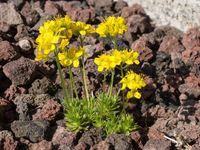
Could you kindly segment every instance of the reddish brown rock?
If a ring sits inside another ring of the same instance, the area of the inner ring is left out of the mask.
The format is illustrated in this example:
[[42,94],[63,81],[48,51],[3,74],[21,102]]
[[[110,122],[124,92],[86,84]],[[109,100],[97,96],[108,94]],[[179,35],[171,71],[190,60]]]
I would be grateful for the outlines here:
[[11,108],[11,103],[7,100],[1,97],[0,98],[0,120],[5,110],[9,110],[7,109]]
[[186,49],[186,50],[182,52],[182,60],[187,64],[195,64],[199,65],[200,63],[200,45],[199,47],[195,47],[191,49]]
[[26,85],[30,83],[35,77],[36,73],[36,64],[31,60],[27,58],[22,57],[14,61],[10,62],[3,66],[3,71],[6,76],[11,80],[13,85]]
[[25,24],[21,24],[17,26],[17,33],[14,38],[17,42],[18,41],[23,38],[26,37],[30,36],[29,35],[29,29],[30,31],[29,27],[24,25]]
[[2,66],[0,64],[0,80],[4,77],[3,70]]
[[0,63],[7,63],[7,62],[12,60],[18,57],[19,55],[11,44],[7,41],[1,41],[0,44]]
[[72,20],[80,21],[88,23],[86,22],[90,22],[94,20],[95,14],[95,10],[91,8],[87,9],[83,9],[83,10],[79,8],[75,9],[70,10],[72,11],[67,11],[67,15],[69,15]]
[[186,49],[191,49],[195,47],[200,47],[200,32],[199,28],[192,28],[190,29],[184,34],[182,42]]
[[173,52],[178,52],[176,53],[184,51],[184,47],[183,46],[180,42],[178,38],[174,36],[165,36],[161,44],[160,43],[159,51],[162,51],[168,54],[171,54]]
[[129,32],[134,33],[140,34],[151,31],[152,29],[149,18],[145,16],[137,15],[134,15],[130,16],[127,20],[127,24]]
[[0,143],[2,143],[2,145],[0,145],[1,146],[0,149],[2,147],[3,150],[16,150],[17,148],[18,142],[14,140],[14,138],[11,132],[6,130],[2,130],[4,131],[0,131]]
[[21,13],[24,17],[26,21],[26,23],[30,26],[31,26],[35,25],[40,18],[40,17],[39,13],[35,10],[34,10],[32,5],[27,1],[26,2],[21,11]]
[[77,141],[77,135],[74,133],[67,131],[65,127],[58,126],[52,138],[52,141],[54,145],[63,145],[67,146],[72,147],[74,146],[76,141]]
[[194,116],[195,114],[195,116],[199,121],[200,119],[200,100],[197,101],[199,102],[194,105],[194,109],[196,110]]
[[81,142],[77,144],[74,148],[76,150],[87,150],[88,148],[88,147],[85,143]]
[[[95,1],[90,3],[94,3],[95,8],[100,9],[98,8],[103,8],[107,7],[111,8],[112,4],[113,4],[113,0],[99,0],[101,1],[97,0],[93,0],[93,1]],[[90,1],[91,1],[91,0],[90,0]]]
[[122,9],[126,7],[126,9],[128,5],[127,2],[126,2],[122,0],[118,0],[114,5],[114,9],[116,12],[120,12]]
[[112,145],[110,143],[103,141],[100,142],[92,147],[91,146],[91,150],[112,150]]
[[11,85],[4,93],[4,97],[7,99],[12,101],[16,96],[22,94],[24,94],[28,91],[26,89],[22,87],[18,87],[14,85]]
[[155,128],[151,127],[150,127],[148,131],[148,134],[147,135],[149,139],[154,139],[152,140],[156,139],[159,140],[160,139],[164,139],[164,134]]
[[174,112],[162,106],[158,105],[155,106],[150,108],[149,108],[147,113],[152,117],[157,118],[170,118],[168,117],[173,116]]
[[5,22],[10,25],[15,25],[24,23],[23,22],[23,21],[20,15],[17,11],[13,3],[0,3],[0,14],[1,14],[0,18],[0,22]]
[[51,1],[46,1],[45,3],[44,10],[47,15],[50,15],[55,16],[59,14],[60,10],[59,4],[58,6],[55,2]]
[[137,15],[135,14],[140,15],[145,15],[145,12],[141,5],[137,4],[134,4],[130,7],[124,7],[122,10],[121,16],[125,18],[126,19],[131,16],[133,15]]
[[197,125],[185,125],[180,134],[181,134],[181,135],[186,141],[190,142],[194,141],[198,141],[198,140],[200,137],[200,127]]
[[140,149],[143,149],[142,139],[141,134],[137,131],[135,131],[130,134],[131,139],[133,139],[137,144]]
[[140,38],[134,42],[131,46],[131,49],[138,52],[140,54],[139,56],[139,60],[143,62],[144,61],[149,61],[153,58],[153,54],[152,50],[147,46],[149,46],[148,42],[145,37],[142,37]]
[[38,143],[30,144],[32,145],[28,148],[31,150],[52,150],[53,148],[53,146],[51,142],[44,140]]
[[149,142],[148,140],[143,149],[144,150],[161,150],[159,149],[166,150],[171,150],[172,148],[172,143],[170,141],[163,139],[161,140],[157,139],[159,140],[154,140],[150,139]]
[[60,6],[61,6],[64,12],[68,12],[69,10],[69,12],[74,9],[80,8],[81,2],[82,1],[66,1],[68,2],[64,1],[60,1],[62,2],[56,3]]
[[192,144],[191,150],[199,150],[200,149],[200,145],[198,144],[194,144],[193,146]]
[[184,79],[185,83],[180,85],[179,88],[178,88],[181,93],[185,93],[187,95],[193,96],[197,98],[200,94],[200,79],[193,74],[190,74],[189,76]]
[[145,76],[144,80],[145,79],[146,86],[142,89],[142,98],[143,96],[144,100],[148,100],[149,97],[152,96],[153,93],[155,92],[156,86],[153,80],[153,79],[148,76]]
[[57,115],[61,110],[62,106],[57,102],[53,100],[48,100],[42,108],[42,109],[37,111],[36,114],[33,115],[33,120],[47,120],[51,121],[54,120]]
[[190,74],[190,76],[186,77],[184,81],[185,81],[185,82],[188,86],[190,88],[200,88],[200,79],[193,74]]
[[8,32],[10,28],[10,25],[5,22],[0,22],[0,32]]
[[35,63],[37,66],[37,71],[41,73],[41,74],[45,74],[47,76],[51,76],[56,72],[56,68],[54,64],[51,62],[36,61]]

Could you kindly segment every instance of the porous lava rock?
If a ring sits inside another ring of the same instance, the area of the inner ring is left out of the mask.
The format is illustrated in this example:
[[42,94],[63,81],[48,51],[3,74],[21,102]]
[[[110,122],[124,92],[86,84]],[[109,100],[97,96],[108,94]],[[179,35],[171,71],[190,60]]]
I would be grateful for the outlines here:
[[11,80],[13,85],[26,85],[30,83],[35,78],[36,74],[36,65],[33,60],[23,57],[20,58],[14,61],[12,61],[3,66],[3,71],[6,76]]

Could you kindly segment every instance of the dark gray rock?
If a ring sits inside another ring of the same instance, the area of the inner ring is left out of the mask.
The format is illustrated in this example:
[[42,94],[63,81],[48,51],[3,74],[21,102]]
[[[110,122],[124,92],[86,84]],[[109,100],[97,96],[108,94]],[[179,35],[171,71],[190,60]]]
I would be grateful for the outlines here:
[[48,78],[44,77],[42,79],[38,79],[33,82],[31,87],[29,89],[29,93],[32,94],[48,94],[53,95],[56,91],[56,87]]
[[94,129],[90,129],[89,131],[84,132],[82,136],[79,141],[79,143],[84,143],[90,146],[90,147],[93,146],[93,145],[98,143],[103,140],[103,130],[99,128],[100,129],[92,128]]
[[12,123],[11,124],[11,129],[13,133],[14,131],[15,136],[19,138],[29,138],[29,140],[33,142],[37,142],[41,141],[45,139],[45,133],[46,133],[49,126],[49,122],[47,121],[40,121],[34,120],[36,121],[15,121]]
[[19,115],[19,120],[30,120],[31,112],[32,108],[34,109],[35,107],[40,106],[42,107],[45,103],[46,102],[52,98],[49,95],[45,94],[34,95],[32,94],[20,94],[22,95],[18,95],[13,101],[17,108],[16,109],[16,110]]
[[113,134],[106,138],[105,142],[110,143],[112,144],[115,150],[135,150],[133,143],[134,141],[129,137],[123,134]]

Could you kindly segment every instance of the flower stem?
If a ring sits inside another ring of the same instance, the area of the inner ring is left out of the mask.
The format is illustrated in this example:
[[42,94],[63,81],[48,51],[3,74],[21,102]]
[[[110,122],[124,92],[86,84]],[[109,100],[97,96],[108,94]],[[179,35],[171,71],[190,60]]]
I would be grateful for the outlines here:
[[70,66],[69,68],[70,81],[72,92],[72,99],[73,97],[73,92],[75,92],[76,98],[78,98],[78,94],[77,89],[74,82],[74,77],[73,76],[72,69]]
[[[121,77],[122,79],[124,76],[124,74],[122,64],[120,64]],[[125,107],[124,104],[125,106],[125,102],[124,99],[125,101],[124,96],[125,94],[123,90],[122,92],[122,95],[123,107]]]
[[61,81],[61,85],[63,89],[64,97],[65,100],[68,100],[68,94],[67,87],[65,83],[65,82],[61,68],[61,65],[60,65],[58,56],[55,52],[55,59],[56,63],[59,73],[59,74]]
[[[81,62],[82,60],[82,64],[80,68],[81,68],[82,76],[83,80],[84,92],[86,99],[89,100],[88,87],[87,88],[86,74],[84,60],[84,54],[83,54],[82,58]],[[82,48],[83,46],[83,39],[80,35],[80,44]]]
[[82,69],[81,73],[82,72],[83,83],[85,96],[87,100],[89,99],[88,88],[87,86],[86,75],[84,61],[84,56],[82,56],[82,64],[81,71]]
[[117,49],[117,41],[116,37],[113,37],[112,41],[114,46],[114,49]]
[[110,84],[109,95],[110,97],[112,95],[113,85],[114,80],[115,70],[112,70],[111,80]]

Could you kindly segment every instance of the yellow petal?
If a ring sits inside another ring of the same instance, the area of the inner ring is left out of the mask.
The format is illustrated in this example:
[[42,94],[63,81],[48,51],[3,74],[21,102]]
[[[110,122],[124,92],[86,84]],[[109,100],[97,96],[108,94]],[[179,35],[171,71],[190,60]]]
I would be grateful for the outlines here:
[[101,66],[99,66],[98,69],[99,72],[102,72],[103,71],[103,67]]
[[85,30],[81,30],[80,33],[81,35],[85,36],[86,35],[86,31]]
[[134,63],[138,65],[139,64],[141,63],[137,60],[135,60]]
[[73,65],[74,67],[78,67],[79,65],[79,60],[78,59],[73,61]]
[[131,91],[128,91],[127,95],[127,99],[129,99],[133,97],[134,95],[135,94]]
[[135,92],[134,95],[135,98],[140,99],[141,98],[141,94],[139,92]]

